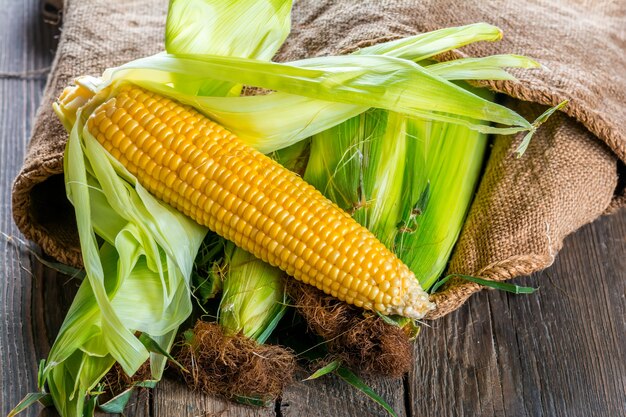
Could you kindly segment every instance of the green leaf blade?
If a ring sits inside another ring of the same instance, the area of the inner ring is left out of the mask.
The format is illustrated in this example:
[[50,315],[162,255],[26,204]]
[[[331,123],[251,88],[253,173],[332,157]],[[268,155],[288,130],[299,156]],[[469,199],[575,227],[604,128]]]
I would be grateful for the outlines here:
[[99,409],[104,412],[114,414],[122,414],[132,395],[133,387],[127,389],[121,393],[111,399],[105,403],[97,405]]
[[390,416],[394,417],[398,417],[398,416],[394,409],[379,395],[370,387],[363,382],[359,377],[347,368],[340,366],[334,371],[338,376],[360,391],[381,406]]
[[321,377],[330,373],[334,372],[339,368],[340,368],[342,363],[338,360],[333,360],[335,361],[332,361],[326,365],[318,369],[312,374],[308,377],[304,379],[304,381],[313,380]]
[[355,52],[355,54],[372,55],[384,55],[411,60],[415,62],[427,59],[431,57],[453,49],[457,49],[468,44],[481,41],[496,41],[502,39],[502,32],[498,27],[485,23],[476,23],[464,26],[445,28],[405,38],[363,48]]
[[439,281],[431,288],[431,292],[434,293],[452,278],[457,277],[467,281],[482,285],[486,287],[495,289],[515,294],[531,294],[537,291],[539,288],[527,287],[505,282],[491,280],[483,278],[460,274],[450,274]]
[[13,417],[21,413],[34,404],[38,402],[44,402],[49,401],[50,394],[44,393],[28,393],[9,413],[6,417]]

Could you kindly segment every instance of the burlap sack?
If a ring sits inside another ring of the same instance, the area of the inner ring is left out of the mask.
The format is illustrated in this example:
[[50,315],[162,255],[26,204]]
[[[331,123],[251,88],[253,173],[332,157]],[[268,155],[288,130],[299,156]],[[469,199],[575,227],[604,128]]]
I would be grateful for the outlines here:
[[[276,59],[282,60],[350,51],[361,46],[449,26],[485,21],[500,26],[506,36],[499,43],[483,43],[465,48],[464,53],[471,56],[501,53],[518,53],[534,57],[547,67],[541,70],[515,72],[521,82],[486,82],[490,88],[510,96],[505,103],[531,119],[548,106],[570,98],[565,114],[556,115],[539,131],[523,159],[517,159],[511,154],[519,138],[496,137],[483,178],[450,265],[449,271],[501,280],[531,273],[551,265],[565,236],[604,213],[622,207],[625,202],[623,178],[618,182],[618,171],[624,172],[626,157],[626,57],[626,6],[623,2],[542,0],[530,4],[492,0],[452,1],[337,1],[303,0],[294,5],[292,33]],[[23,168],[15,182],[13,193],[13,210],[16,223],[26,236],[41,245],[46,252],[63,262],[78,265],[80,260],[72,209],[63,196],[62,163],[66,134],[51,110],[52,101],[74,77],[85,74],[98,75],[106,68],[161,50],[167,0],[73,0],[66,3],[62,36]],[[436,318],[458,308],[479,286],[452,280],[435,298],[438,307],[429,317]]]

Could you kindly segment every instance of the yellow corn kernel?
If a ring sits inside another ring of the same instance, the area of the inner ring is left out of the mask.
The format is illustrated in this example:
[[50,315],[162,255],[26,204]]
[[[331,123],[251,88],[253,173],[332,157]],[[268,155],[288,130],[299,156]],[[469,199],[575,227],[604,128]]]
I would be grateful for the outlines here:
[[134,86],[123,86],[118,93],[93,111],[87,122],[87,128],[110,153],[122,161],[133,161],[125,165],[145,188],[162,200],[258,257],[290,273],[297,279],[353,304],[388,315],[397,314],[418,320],[433,307],[414,275],[393,253],[388,250],[368,231],[302,179],[266,156],[246,145],[231,133],[203,116],[194,109]]

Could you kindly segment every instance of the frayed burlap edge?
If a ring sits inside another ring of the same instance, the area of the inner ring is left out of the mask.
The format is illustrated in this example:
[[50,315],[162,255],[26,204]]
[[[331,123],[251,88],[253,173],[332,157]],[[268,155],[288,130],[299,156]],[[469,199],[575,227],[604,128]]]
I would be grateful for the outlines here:
[[[63,174],[64,170],[63,161],[63,154],[52,154],[40,163],[24,166],[15,180],[12,190],[12,212],[15,223],[25,237],[37,243],[45,253],[50,254],[58,261],[76,267],[82,267],[82,255],[79,247],[66,244],[60,239],[51,238],[50,232],[37,221],[32,220],[31,199],[31,191],[38,185],[55,175]],[[60,54],[56,52],[44,89],[44,96],[41,103],[49,102],[52,98],[54,87],[58,78],[57,69],[59,65]],[[68,4],[64,1],[52,1],[60,15]],[[40,119],[47,112],[42,104],[38,110],[34,120]],[[59,44],[65,41],[62,33]],[[59,196],[60,199],[66,196]]]
[[51,238],[51,233],[38,222],[31,219],[30,201],[32,189],[44,181],[55,175],[63,174],[63,157],[55,156],[47,159],[39,165],[31,167],[22,171],[20,176],[18,176],[13,186],[12,200],[13,212],[13,217],[16,224],[25,237],[39,244],[45,253],[52,254],[60,262],[77,267],[82,267],[82,257],[80,248],[63,244],[63,240]]
[[[495,281],[505,281],[520,276],[529,275],[539,270],[544,269],[551,265],[554,259],[550,256],[538,255],[522,255],[520,256],[513,256],[507,259],[493,263],[479,270],[475,275],[479,277]],[[431,296],[431,300],[436,304],[436,308],[430,312],[425,318],[431,320],[440,318],[454,311],[464,304],[471,295],[485,288],[484,286],[455,277],[448,282],[442,291],[436,293]]]

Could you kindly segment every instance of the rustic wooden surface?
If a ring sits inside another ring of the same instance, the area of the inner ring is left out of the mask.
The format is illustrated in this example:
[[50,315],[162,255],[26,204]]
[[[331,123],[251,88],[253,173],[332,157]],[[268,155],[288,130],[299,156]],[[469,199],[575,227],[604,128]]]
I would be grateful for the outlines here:
[[[415,347],[416,359],[413,371],[402,380],[371,381],[371,385],[403,416],[626,416],[626,210],[614,216],[602,218],[568,238],[553,267],[535,276],[517,280],[522,283],[542,287],[534,296],[516,296],[488,290],[475,296],[459,311],[424,328]],[[37,362],[46,355],[77,285],[76,281],[60,276],[40,264],[13,238],[21,238],[11,218],[10,195],[12,182],[20,167],[36,110],[54,52],[56,29],[41,22],[38,0],[0,0],[0,143],[1,231],[14,239],[0,238],[0,415],[4,415],[28,392],[36,389]],[[256,409],[236,405],[192,392],[175,381],[165,381],[151,393],[141,393],[135,397],[125,415],[138,417],[201,416],[381,416],[386,414],[372,402],[334,378],[293,384],[274,408]],[[37,405],[23,415],[40,415]],[[54,411],[46,410],[41,415],[55,415]]]

